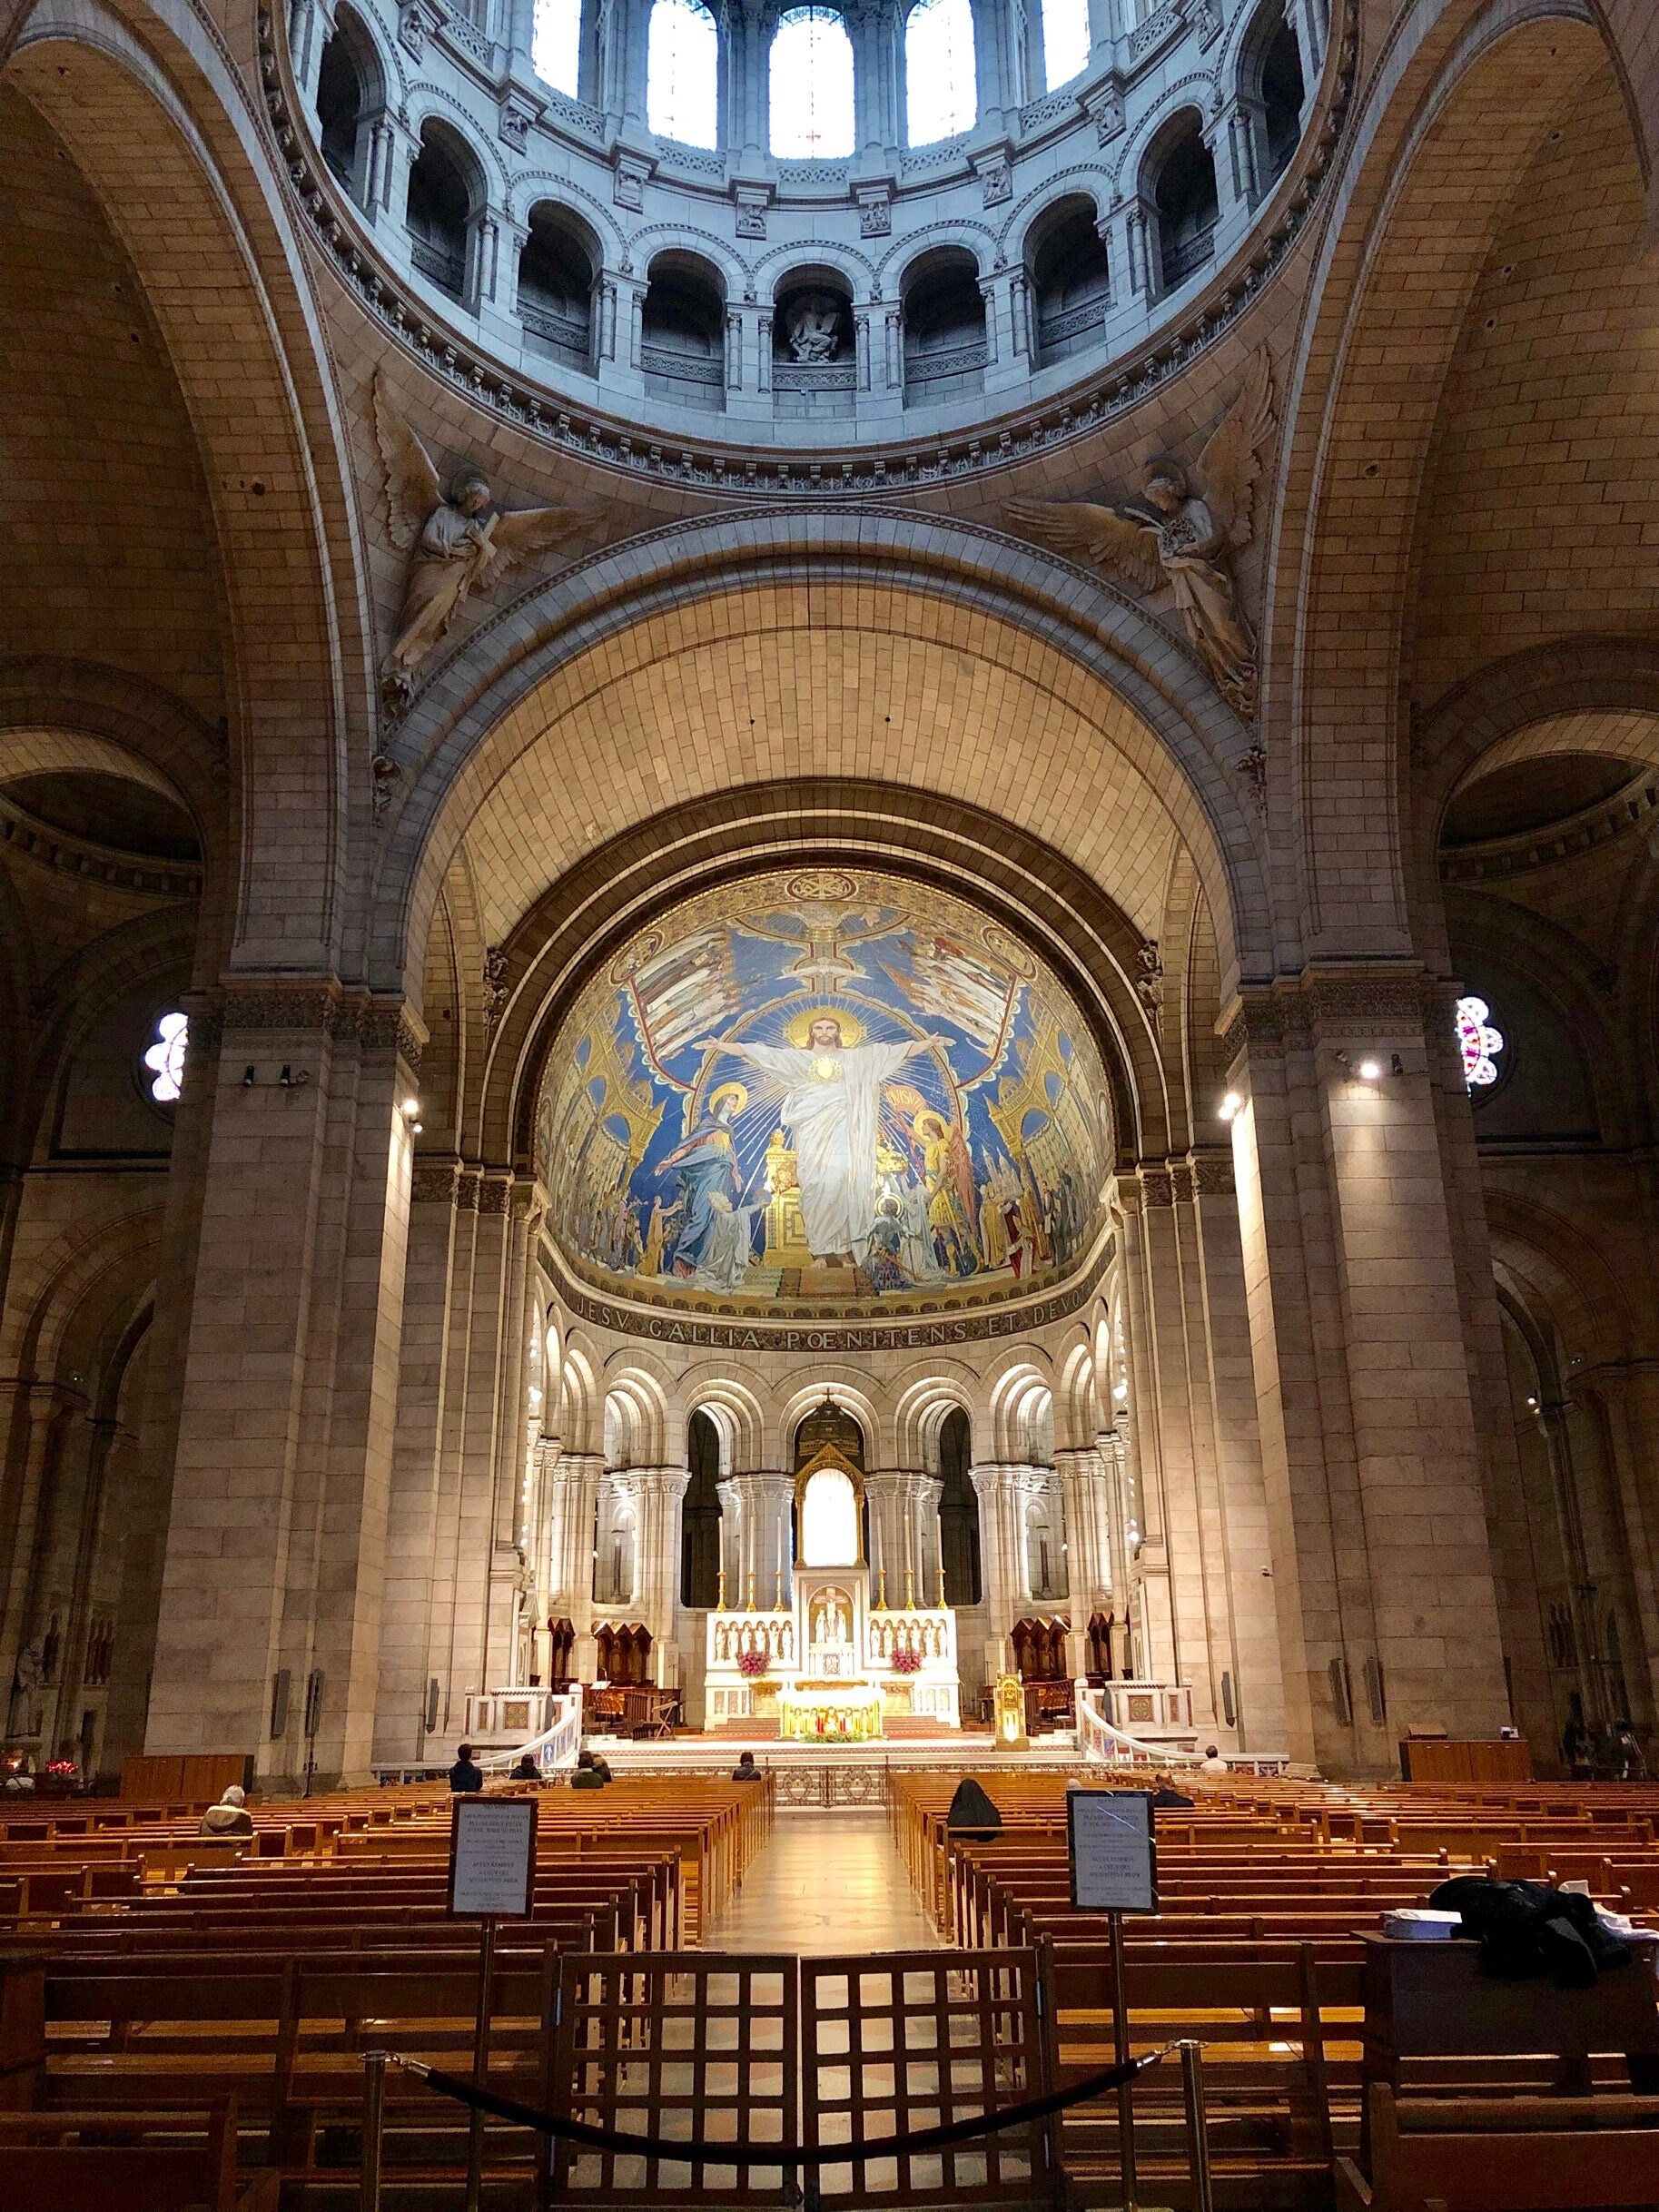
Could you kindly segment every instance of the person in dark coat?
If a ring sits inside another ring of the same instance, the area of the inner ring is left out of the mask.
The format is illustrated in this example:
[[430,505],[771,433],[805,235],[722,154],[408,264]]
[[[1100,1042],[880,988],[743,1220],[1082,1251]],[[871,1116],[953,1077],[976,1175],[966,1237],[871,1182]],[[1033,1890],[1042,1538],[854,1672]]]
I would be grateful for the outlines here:
[[472,1745],[464,1743],[459,1747],[457,1758],[449,1773],[449,1786],[452,1793],[475,1793],[482,1791],[485,1782],[482,1770],[475,1762]]
[[732,1781],[744,1782],[759,1782],[762,1778],[752,1752],[745,1751],[740,1755],[737,1766],[733,1771],[731,1777]]
[[518,1781],[538,1782],[540,1778],[539,1770],[534,1756],[527,1751],[522,1754],[512,1771],[509,1778]]
[[584,1790],[603,1789],[609,1778],[608,1767],[600,1772],[600,1763],[590,1751],[584,1750],[578,1753],[576,1768],[571,1779],[570,1788]]
[[989,1841],[1000,1833],[1003,1825],[1000,1812],[983,1787],[973,1777],[966,1777],[959,1783],[947,1813],[947,1832],[970,1840]]
[[1178,1789],[1171,1775],[1166,1772],[1154,1774],[1150,1802],[1155,1810],[1193,1809],[1194,1800]]

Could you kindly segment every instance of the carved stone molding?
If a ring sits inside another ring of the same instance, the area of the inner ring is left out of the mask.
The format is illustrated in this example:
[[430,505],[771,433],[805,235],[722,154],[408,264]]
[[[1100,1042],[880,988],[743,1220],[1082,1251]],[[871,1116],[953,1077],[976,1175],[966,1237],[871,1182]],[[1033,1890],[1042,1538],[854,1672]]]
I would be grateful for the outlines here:
[[1139,1179],[1144,1203],[1147,1208],[1161,1210],[1173,1207],[1177,1195],[1173,1173],[1168,1169],[1143,1167],[1139,1170]]
[[487,1173],[480,1178],[477,1196],[477,1210],[481,1216],[507,1217],[509,1211],[509,1201],[512,1187],[510,1177],[494,1173]]
[[457,1178],[455,1202],[459,1211],[479,1211],[479,1196],[483,1178],[478,1170],[462,1169]]
[[413,1203],[452,1203],[456,1195],[459,1163],[449,1161],[438,1163],[417,1163],[412,1170],[410,1195]]
[[1230,1156],[1222,1154],[1195,1156],[1190,1164],[1192,1190],[1196,1196],[1232,1196],[1235,1192],[1234,1167]]
[[1229,1061],[1246,1047],[1289,1048],[1310,1046],[1316,1038],[1357,1029],[1410,1034],[1437,1020],[1437,987],[1417,970],[1395,975],[1318,976],[1295,979],[1244,997],[1222,1035],[1223,1052]]

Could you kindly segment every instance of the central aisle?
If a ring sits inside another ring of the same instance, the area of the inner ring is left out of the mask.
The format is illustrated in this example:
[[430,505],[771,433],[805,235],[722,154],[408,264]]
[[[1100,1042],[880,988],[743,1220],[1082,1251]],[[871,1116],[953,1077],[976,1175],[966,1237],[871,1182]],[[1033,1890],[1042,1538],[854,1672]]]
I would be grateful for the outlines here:
[[884,1815],[862,1811],[780,1812],[771,1839],[749,1869],[742,1885],[705,1938],[705,1947],[715,1950],[822,1955],[940,1948],[939,1938],[915,1898]]

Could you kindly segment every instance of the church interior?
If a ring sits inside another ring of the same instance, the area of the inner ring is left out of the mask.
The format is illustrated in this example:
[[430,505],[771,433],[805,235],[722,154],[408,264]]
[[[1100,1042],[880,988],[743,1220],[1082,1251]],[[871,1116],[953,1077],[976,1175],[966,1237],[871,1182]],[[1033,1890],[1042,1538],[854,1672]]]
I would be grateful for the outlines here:
[[[1539,2208],[1659,2202],[1659,14],[1626,0],[0,0],[0,445],[17,494],[0,652],[0,2202],[189,2207],[772,2203],[933,2205]],[[1637,1968],[1600,1979],[1612,2026],[1516,2029],[1430,1896],[1460,1875],[1548,1891]],[[1086,1801],[1117,1792],[1156,1822],[1155,1903],[1090,1905]],[[532,1808],[523,1911],[459,1906],[469,1801]],[[924,2142],[841,2166],[672,2161],[602,2136],[738,2146]],[[443,2100],[464,2076],[595,2139]],[[1407,2018],[1433,1975],[1437,2040],[1407,2051]],[[985,2132],[998,2103],[1070,2099]]]

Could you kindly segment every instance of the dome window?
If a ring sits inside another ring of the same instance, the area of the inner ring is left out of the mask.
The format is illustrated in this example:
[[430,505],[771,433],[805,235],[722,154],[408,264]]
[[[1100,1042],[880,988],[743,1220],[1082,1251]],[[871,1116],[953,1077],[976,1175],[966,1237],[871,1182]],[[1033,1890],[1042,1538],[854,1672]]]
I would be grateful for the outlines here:
[[982,391],[988,356],[984,303],[973,259],[963,249],[947,249],[923,262],[905,284],[903,312],[905,405],[936,405]]
[[410,171],[406,219],[414,266],[421,275],[459,301],[467,295],[468,252],[475,193],[469,175],[468,160],[459,140],[442,123],[430,122],[422,127],[420,151]]
[[724,296],[715,273],[707,265],[688,256],[665,255],[653,265],[642,312],[642,366],[647,393],[678,406],[706,411],[723,411],[725,406]]
[[534,0],[532,43],[532,66],[544,83],[573,98],[578,96],[583,15],[581,0]]
[[715,15],[698,0],[654,0],[648,22],[647,104],[648,126],[656,134],[697,147],[712,149],[717,144],[719,39]]
[[518,257],[518,311],[528,350],[586,373],[592,373],[594,257],[577,231],[558,209],[545,205],[531,210],[528,235]]
[[973,21],[971,0],[917,0],[905,19],[905,64],[908,143],[913,148],[937,143],[972,130],[978,112]]
[[1047,89],[1052,91],[1071,83],[1089,67],[1091,43],[1088,0],[1042,0],[1042,24],[1044,71]]
[[1298,40],[1288,22],[1280,21],[1263,55],[1260,66],[1259,89],[1267,163],[1264,183],[1275,182],[1289,164],[1300,136],[1306,90]]
[[183,1012],[174,1010],[163,1014],[157,1022],[155,1038],[143,1055],[144,1082],[150,1098],[159,1105],[174,1105],[180,1098],[188,1042],[188,1021]]
[[854,54],[845,25],[838,11],[820,5],[788,8],[779,18],[769,53],[770,146],[774,156],[785,159],[839,159],[854,153],[855,139]]
[[1027,259],[1035,329],[1035,365],[1046,367],[1099,343],[1104,319],[1111,302],[1109,255],[1096,229],[1094,206],[1091,201],[1073,199],[1051,211],[1042,223],[1034,227]]
[[381,75],[371,36],[351,10],[342,5],[321,57],[316,98],[320,146],[325,163],[344,190],[361,204],[367,202],[370,127],[383,113],[384,102]]
[[1212,155],[1203,141],[1197,114],[1188,110],[1158,169],[1153,197],[1158,217],[1161,288],[1166,294],[1184,284],[1212,259],[1219,207],[1216,174]]

